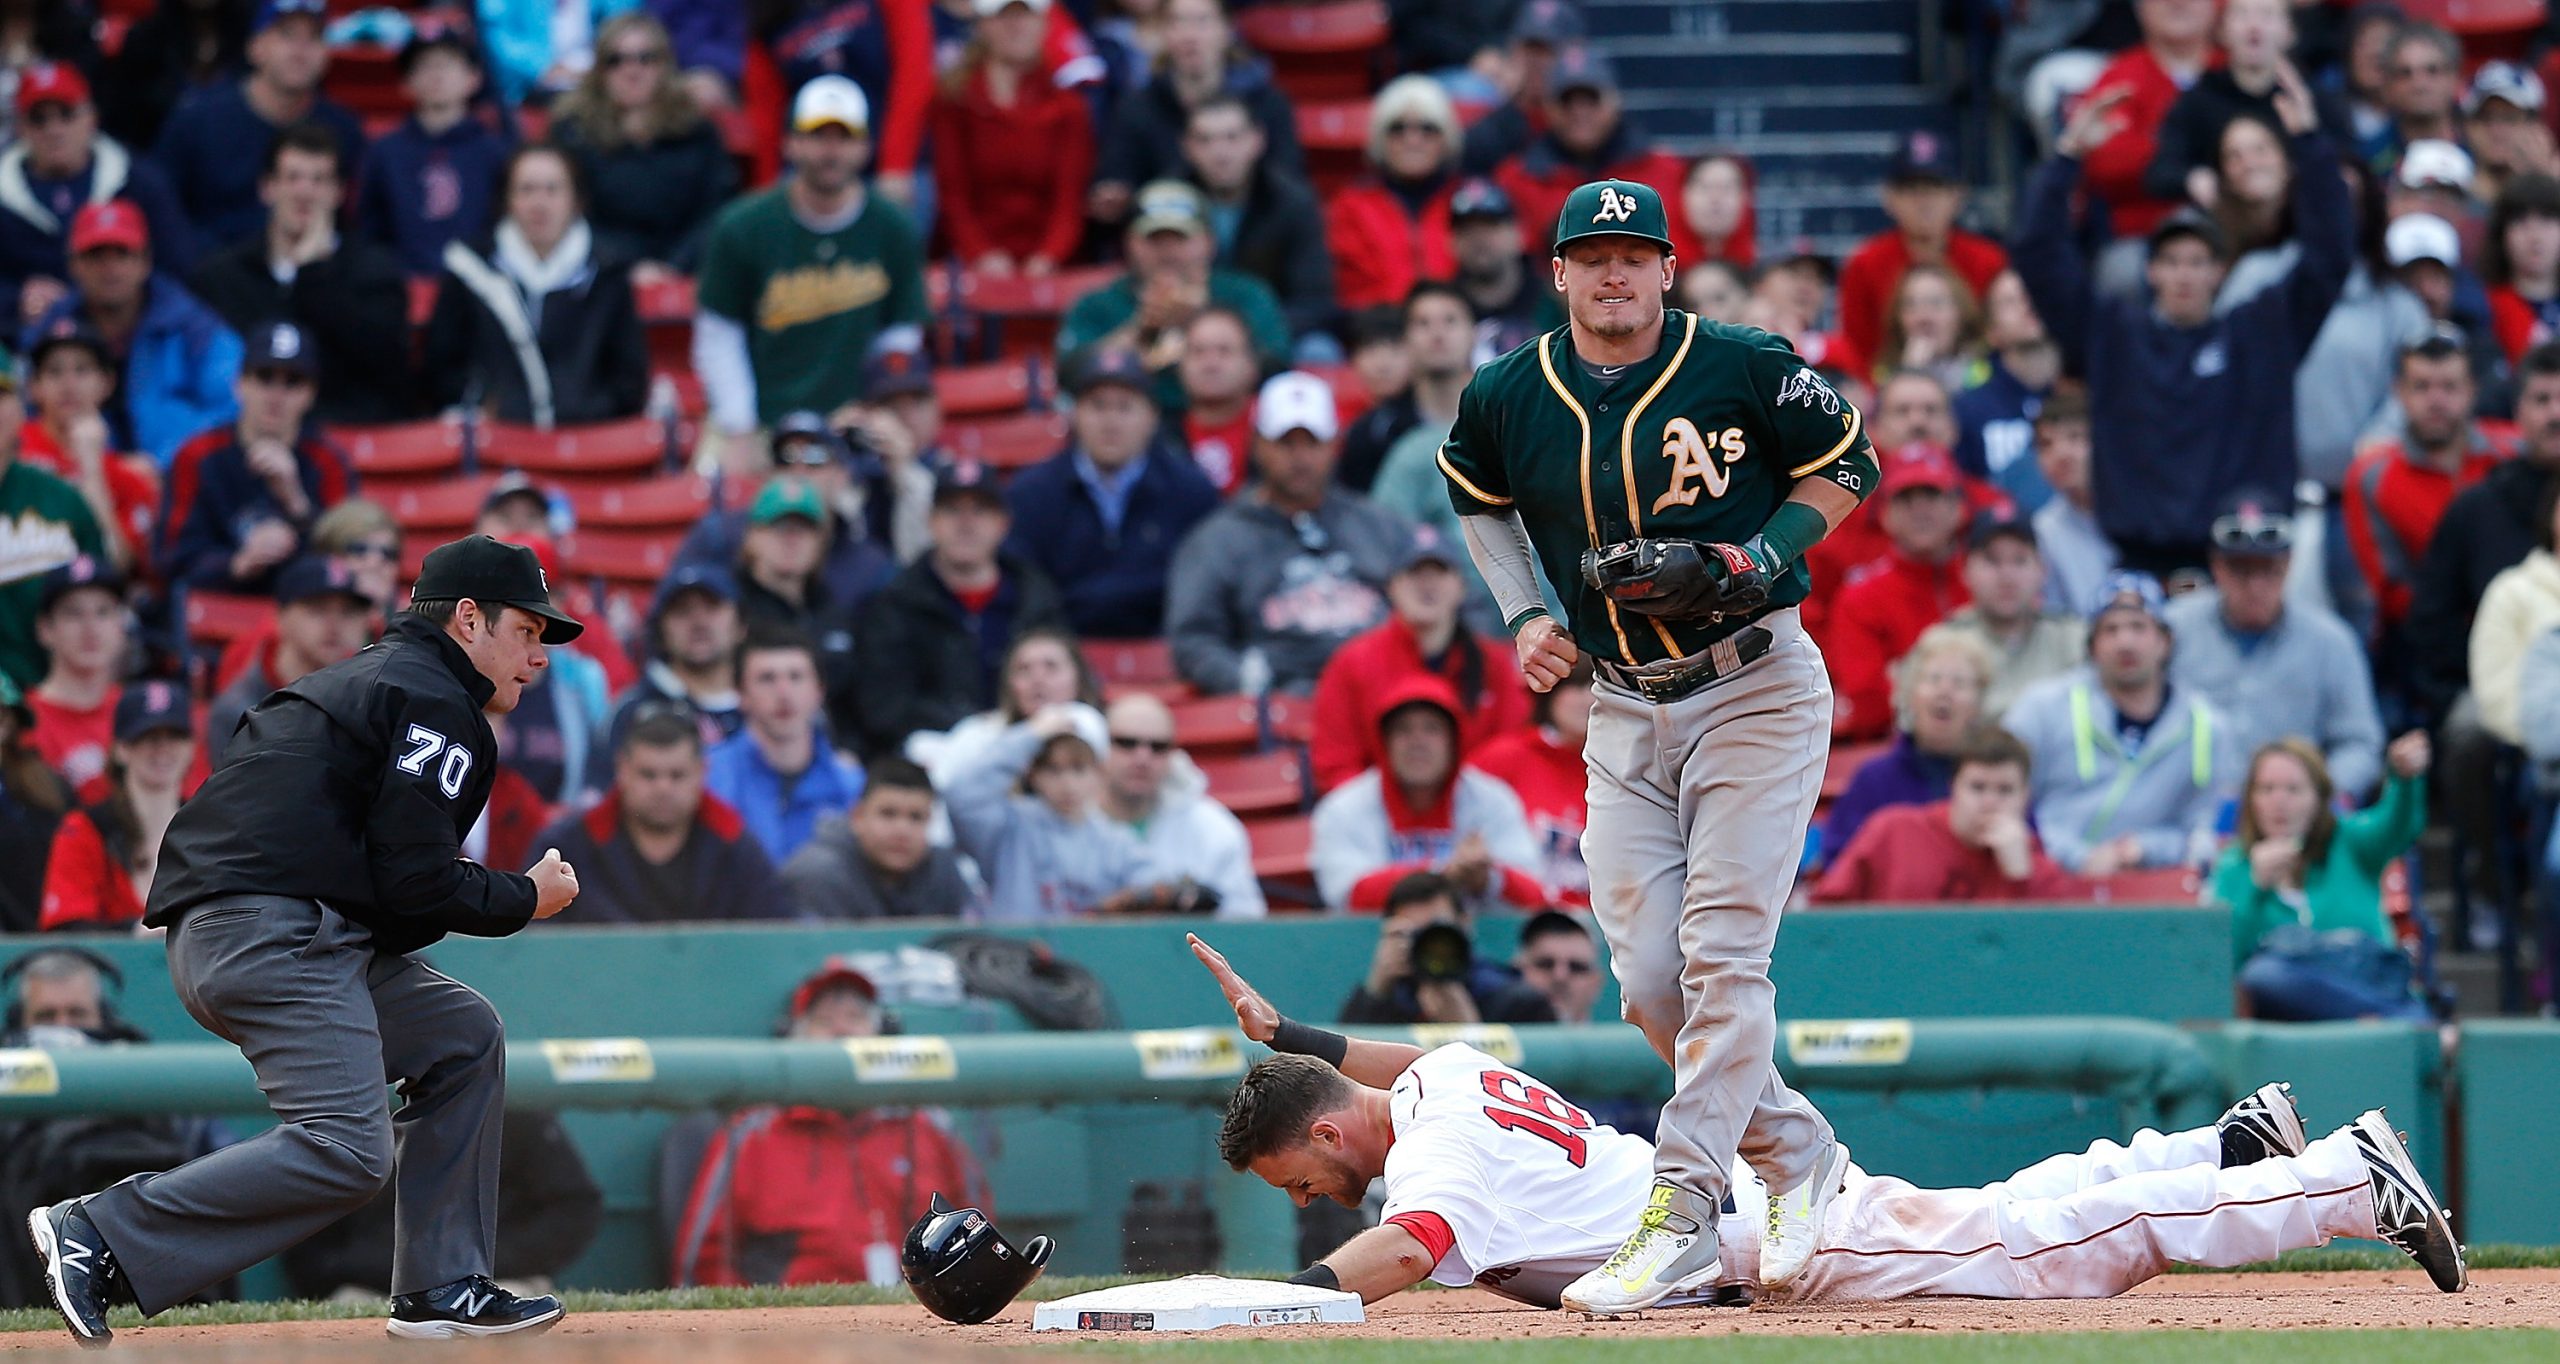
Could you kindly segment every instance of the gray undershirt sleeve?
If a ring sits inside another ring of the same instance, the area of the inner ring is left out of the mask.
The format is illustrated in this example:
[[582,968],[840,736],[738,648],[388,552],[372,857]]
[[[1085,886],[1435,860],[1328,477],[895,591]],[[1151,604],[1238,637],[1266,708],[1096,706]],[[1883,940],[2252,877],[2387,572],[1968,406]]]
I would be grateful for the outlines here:
[[1507,510],[1497,515],[1467,514],[1458,519],[1476,569],[1491,590],[1507,627],[1516,632],[1528,615],[1547,614],[1535,564],[1534,549],[1517,511]]

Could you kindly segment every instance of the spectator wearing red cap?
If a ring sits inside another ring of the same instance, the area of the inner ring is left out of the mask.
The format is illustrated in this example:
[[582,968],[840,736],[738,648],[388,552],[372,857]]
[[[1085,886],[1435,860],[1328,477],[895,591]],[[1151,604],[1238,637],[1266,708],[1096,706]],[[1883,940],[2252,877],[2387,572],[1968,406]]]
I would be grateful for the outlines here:
[[97,112],[87,80],[75,65],[45,60],[19,70],[14,104],[19,136],[0,156],[0,306],[20,325],[43,314],[67,291],[67,244],[71,222],[83,206],[124,196],[143,210],[165,263],[181,271],[194,260],[193,234],[170,185],[156,167],[133,156],[123,145],[99,132]]
[[1337,270],[1336,301],[1346,309],[1401,305],[1418,281],[1451,279],[1455,272],[1449,205],[1456,189],[1461,133],[1456,108],[1440,85],[1427,76],[1409,75],[1390,83],[1371,103],[1367,150],[1369,174],[1334,194],[1327,210],[1327,236]]
[[237,383],[241,414],[234,422],[204,432],[181,450],[172,471],[161,535],[161,567],[171,580],[216,591],[259,592],[270,590],[276,569],[302,551],[306,534],[319,515],[354,491],[355,473],[337,449],[307,432],[306,422],[315,393],[316,365],[307,337],[293,324],[278,322],[255,331]]
[[276,320],[295,322],[312,339],[320,367],[314,418],[326,424],[392,423],[414,416],[417,398],[410,353],[409,293],[399,257],[383,245],[339,233],[339,214],[346,197],[346,171],[338,138],[320,124],[289,127],[270,147],[258,191],[268,210],[264,233],[207,256],[190,279],[199,296],[243,335]]
[[1044,48],[1049,0],[975,0],[975,25],[962,62],[944,78],[933,109],[935,170],[946,191],[939,199],[941,225],[951,254],[983,276],[1048,275],[1073,255],[1084,233],[1083,203],[1095,156],[1091,108],[1083,96],[1049,79]]
[[320,668],[351,656],[373,640],[375,603],[363,594],[352,572],[340,563],[312,554],[292,562],[277,574],[275,634],[240,675],[213,698],[206,718],[205,750],[209,764],[220,764],[233,730],[247,711],[271,693]]
[[1835,693],[1833,733],[1840,741],[1865,741],[1884,737],[1892,727],[1890,668],[1928,628],[1970,602],[1960,567],[1966,509],[1962,476],[1941,446],[1912,444],[1886,455],[1880,480],[1878,521],[1889,545],[1886,555],[1852,571],[1830,608],[1822,642]]
[[44,576],[34,615],[34,633],[46,656],[42,681],[25,695],[32,720],[27,733],[28,746],[83,800],[95,799],[109,759],[115,710],[133,643],[125,580],[99,559],[84,555]]
[[139,922],[151,886],[162,836],[190,787],[189,772],[196,767],[197,736],[189,698],[183,685],[155,679],[125,688],[115,707],[111,755],[98,796],[64,818],[47,861],[40,925],[41,930],[119,931]]
[[[804,1106],[763,1106],[734,1114],[716,1131],[699,1163],[675,1238],[671,1280],[676,1286],[839,1283],[898,1284],[905,1232],[937,1193],[992,1217],[996,1212],[977,1162],[939,1109],[907,1108],[845,1112]],[[784,1035],[789,1040],[847,1043],[886,1032],[877,985],[852,966],[832,959],[793,991]]]
[[1965,207],[1966,189],[1951,140],[1933,130],[1909,132],[1890,167],[1882,192],[1885,209],[1895,226],[1868,239],[1843,263],[1838,290],[1838,340],[1848,351],[1837,362],[1854,373],[1907,364],[1905,356],[1883,353],[1889,317],[1906,272],[1916,265],[1939,265],[1954,273],[1978,301],[2007,266],[2007,253],[1997,241],[1955,227]]
[[209,250],[256,236],[264,216],[257,184],[266,149],[285,128],[307,121],[318,121],[339,136],[346,165],[359,164],[366,141],[354,114],[320,94],[329,59],[323,28],[327,15],[326,0],[260,0],[247,45],[248,75],[198,88],[181,102],[162,131],[152,156],[174,186],[181,205]]
[[20,349],[65,324],[95,332],[117,356],[119,374],[107,411],[115,447],[146,452],[167,469],[181,445],[208,427],[229,420],[237,409],[233,389],[243,351],[240,338],[172,275],[157,271],[144,214],[129,200],[118,199],[84,206],[74,217],[69,237],[71,289],[24,331]]
[[104,545],[104,556],[117,571],[133,576],[151,569],[153,534],[162,503],[158,466],[146,456],[115,451],[103,409],[114,384],[115,357],[102,339],[65,320],[39,339],[22,360],[34,418],[21,429],[18,456],[28,464],[57,475],[77,489],[99,525],[114,530]]
[[1469,582],[1460,570],[1467,553],[1456,541],[1428,528],[1419,530],[1384,588],[1392,613],[1383,623],[1345,642],[1325,665],[1314,693],[1316,716],[1310,752],[1317,791],[1329,791],[1384,760],[1382,741],[1370,719],[1378,697],[1415,676],[1433,676],[1449,685],[1461,704],[1460,751],[1471,755],[1498,737],[1523,727],[1529,714],[1529,695],[1503,641],[1468,632],[1461,616]]
[[567,923],[667,924],[676,922],[790,918],[794,914],[775,877],[773,863],[734,808],[705,789],[705,752],[699,719],[684,702],[652,699],[637,705],[616,733],[612,788],[593,807],[563,817],[536,837],[531,846],[557,849],[581,871],[583,905],[563,914]]
[[1575,187],[1599,179],[1633,180],[1653,187],[1667,203],[1678,200],[1687,168],[1679,158],[1654,147],[1639,126],[1624,111],[1617,76],[1608,58],[1595,50],[1575,46],[1558,57],[1550,74],[1546,131],[1494,173],[1517,206],[1524,248],[1543,259],[1548,253],[1562,206]]
[[1519,797],[1498,779],[1464,765],[1460,745],[1463,706],[1453,689],[1439,677],[1416,673],[1374,695],[1366,726],[1378,737],[1380,761],[1319,800],[1313,816],[1314,871],[1324,903],[1333,910],[1382,910],[1397,882],[1415,872],[1436,871],[1451,879],[1469,907],[1501,905],[1527,910],[1545,907],[1547,893],[1537,869],[1542,864]]

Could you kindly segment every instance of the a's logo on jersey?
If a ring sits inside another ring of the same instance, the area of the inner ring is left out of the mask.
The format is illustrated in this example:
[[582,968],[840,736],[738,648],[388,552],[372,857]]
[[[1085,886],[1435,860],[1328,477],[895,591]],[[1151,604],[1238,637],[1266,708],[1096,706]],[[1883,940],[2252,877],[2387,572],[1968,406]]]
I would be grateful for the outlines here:
[[1709,498],[1722,498],[1731,484],[1727,466],[1740,461],[1746,450],[1744,434],[1739,427],[1728,427],[1710,437],[1701,434],[1689,419],[1677,416],[1665,424],[1662,455],[1674,462],[1666,489],[1652,504],[1649,514],[1658,515],[1672,506],[1695,506],[1702,490]]
[[1601,194],[1600,206],[1591,218],[1592,222],[1625,222],[1632,218],[1637,210],[1637,203],[1631,195],[1623,195],[1612,186],[1603,186]]
[[1827,382],[1807,365],[1798,369],[1785,380],[1774,400],[1774,405],[1783,406],[1793,402],[1812,408],[1818,407],[1827,414],[1841,415],[1843,408],[1842,400]]

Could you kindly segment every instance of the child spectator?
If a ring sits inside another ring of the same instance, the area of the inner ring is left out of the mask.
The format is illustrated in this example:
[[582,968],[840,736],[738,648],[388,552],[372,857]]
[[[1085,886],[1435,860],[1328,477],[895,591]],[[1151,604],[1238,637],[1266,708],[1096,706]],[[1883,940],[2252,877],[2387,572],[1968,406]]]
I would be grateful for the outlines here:
[[41,683],[27,694],[27,744],[83,802],[98,798],[114,738],[113,720],[133,643],[124,580],[97,559],[84,556],[44,576],[34,616],[34,632],[47,660]]
[[0,673],[23,689],[42,677],[46,664],[33,627],[45,597],[48,571],[70,564],[83,555],[103,562],[106,540],[78,490],[54,475],[32,466],[19,457],[19,436],[25,421],[13,376],[0,366],[0,515],[33,550],[7,560],[14,581],[0,581]]
[[1154,908],[1150,863],[1131,834],[1102,813],[1099,754],[1108,744],[1107,730],[1089,708],[1052,706],[1013,726],[956,775],[944,792],[959,847],[979,862],[991,889],[986,918],[994,922],[1030,922]]
[[0,934],[34,932],[39,921],[46,862],[58,822],[73,805],[73,793],[26,742],[34,718],[14,680],[0,671]]
[[717,126],[704,116],[689,82],[674,72],[667,30],[650,14],[634,11],[616,15],[602,23],[596,36],[597,61],[553,107],[552,136],[577,164],[588,193],[587,219],[602,249],[634,262],[634,282],[644,286],[698,270],[709,223],[735,190],[738,172]]
[[354,491],[355,474],[337,449],[310,434],[305,423],[315,395],[316,361],[300,328],[281,321],[254,332],[236,384],[240,413],[235,423],[204,432],[181,450],[172,470],[161,532],[161,568],[170,579],[195,587],[228,592],[267,591],[275,569],[302,551],[308,530],[319,514]]
[[1367,150],[1368,174],[1333,195],[1327,210],[1327,240],[1336,268],[1336,299],[1343,308],[1401,305],[1419,281],[1448,281],[1455,272],[1449,207],[1456,188],[1461,129],[1454,105],[1439,84],[1427,76],[1408,75],[1391,82],[1371,101]]
[[927,768],[937,790],[947,789],[953,777],[980,759],[987,747],[1016,724],[1049,707],[1074,703],[1097,709],[1102,703],[1099,679],[1076,645],[1075,637],[1061,625],[1042,625],[1024,629],[1012,639],[997,671],[994,707],[966,716],[939,733],[921,731],[908,738],[904,749]]
[[1811,891],[1814,903],[1965,904],[2084,898],[2087,884],[2059,867],[2044,853],[2026,820],[2031,758],[2025,746],[2002,730],[1987,727],[1969,736],[1956,758],[1947,798],[1933,803],[1896,805],[1868,820]]
[[1700,157],[1690,165],[1679,194],[1681,213],[1673,225],[1675,253],[1684,272],[1710,262],[1722,262],[1739,275],[1750,271],[1756,263],[1756,224],[1750,163],[1736,154],[1716,153]]
[[184,798],[197,747],[189,698],[181,685],[155,680],[126,687],[115,708],[114,739],[100,797],[65,816],[47,861],[40,927],[46,931],[123,931],[139,923],[150,891],[162,836]]
[[940,221],[952,254],[982,276],[1050,275],[1075,252],[1084,232],[1083,203],[1095,156],[1090,108],[1083,96],[1049,79],[1044,49],[1049,0],[978,0],[976,24],[962,64],[945,77],[933,108],[934,162],[940,186]]
[[368,149],[356,206],[356,218],[366,235],[397,252],[410,275],[433,276],[442,270],[446,245],[478,235],[481,225],[496,217],[498,184],[510,152],[509,143],[474,116],[473,104],[482,86],[478,51],[462,29],[432,21],[420,25],[399,52],[401,79],[412,100],[412,115]]
[[18,457],[31,467],[53,473],[77,489],[98,525],[114,530],[103,546],[106,560],[119,574],[142,575],[150,571],[152,532],[161,508],[158,468],[147,456],[122,453],[111,448],[111,431],[101,412],[113,388],[114,357],[102,339],[67,322],[50,329],[24,357],[29,397],[35,402],[35,420],[21,427]]
[[504,421],[547,428],[638,416],[648,399],[647,340],[635,308],[630,261],[598,248],[584,214],[584,195],[572,160],[557,147],[532,144],[509,155],[502,178],[505,210],[486,249],[448,241],[441,257],[445,271],[423,349],[431,400],[439,407],[468,405]]
[[[1907,134],[1891,165],[1882,191],[1885,208],[1894,225],[1864,242],[1843,264],[1839,280],[1838,337],[1846,349],[1845,364],[1857,372],[1893,370],[1908,364],[1886,338],[1887,327],[1900,310],[1894,297],[1913,266],[1937,265],[1961,282],[1967,300],[1980,298],[2007,265],[2007,254],[1998,242],[1955,227],[1965,206],[1966,191],[1951,143],[1938,132],[1922,130]],[[1935,364],[1948,358],[1938,354],[1919,363]]]
[[2090,415],[2086,392],[2075,384],[2058,388],[2041,406],[2034,421],[2034,456],[2038,471],[2053,494],[2030,518],[2046,570],[2046,599],[2056,609],[2083,618],[2093,616],[2103,603],[2103,587],[2118,565],[2118,553],[2095,518],[2090,473]]

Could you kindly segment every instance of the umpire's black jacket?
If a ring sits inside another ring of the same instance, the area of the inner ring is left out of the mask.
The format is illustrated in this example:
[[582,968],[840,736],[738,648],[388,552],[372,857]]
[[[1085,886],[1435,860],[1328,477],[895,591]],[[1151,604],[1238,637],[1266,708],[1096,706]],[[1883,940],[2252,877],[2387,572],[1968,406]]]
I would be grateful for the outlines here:
[[477,936],[507,936],[530,922],[538,900],[529,877],[487,869],[462,858],[461,841],[487,802],[495,770],[496,740],[481,710],[495,690],[440,627],[406,615],[395,618],[384,640],[275,692],[245,715],[225,750],[225,760],[166,830],[145,923],[171,927],[195,904],[226,894],[262,894],[314,899],[370,929],[379,951],[414,952],[452,931]]

